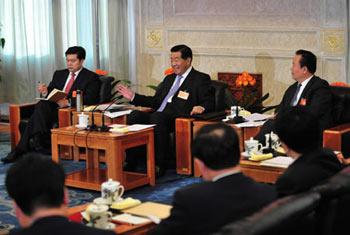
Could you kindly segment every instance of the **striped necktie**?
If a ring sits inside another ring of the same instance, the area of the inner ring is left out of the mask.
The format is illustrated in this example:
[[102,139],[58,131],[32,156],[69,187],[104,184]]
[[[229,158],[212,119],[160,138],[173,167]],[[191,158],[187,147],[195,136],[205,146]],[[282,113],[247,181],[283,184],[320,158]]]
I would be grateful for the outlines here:
[[177,75],[176,79],[175,77],[175,82],[173,86],[171,88],[166,96],[163,100],[160,107],[159,107],[157,111],[160,112],[162,112],[165,108],[168,102],[168,99],[174,95],[178,90],[180,86],[180,82],[182,78],[182,76],[181,75]]

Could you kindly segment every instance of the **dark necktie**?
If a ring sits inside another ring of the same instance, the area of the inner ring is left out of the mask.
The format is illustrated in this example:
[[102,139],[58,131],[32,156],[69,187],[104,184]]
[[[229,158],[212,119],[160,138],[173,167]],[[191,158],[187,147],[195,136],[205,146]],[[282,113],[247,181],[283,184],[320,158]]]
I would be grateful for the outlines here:
[[298,83],[297,88],[293,97],[290,104],[292,106],[296,106],[293,104],[297,101],[298,95],[298,94],[302,85],[300,83],[299,85]]
[[65,93],[67,93],[68,94],[75,80],[75,73],[71,73],[71,75],[70,80],[69,80],[67,85],[65,89]]
[[175,79],[175,83],[171,88],[166,96],[163,100],[161,105],[158,109],[157,111],[160,112],[162,112],[166,106],[169,98],[173,96],[176,93],[180,86],[180,82],[182,78],[182,76],[181,75],[177,75],[177,77]]

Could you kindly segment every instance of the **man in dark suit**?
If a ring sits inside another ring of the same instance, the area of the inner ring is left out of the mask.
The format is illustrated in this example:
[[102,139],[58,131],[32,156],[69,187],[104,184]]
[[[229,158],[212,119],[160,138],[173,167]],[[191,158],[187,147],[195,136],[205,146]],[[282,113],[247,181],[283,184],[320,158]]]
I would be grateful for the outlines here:
[[242,174],[239,169],[240,152],[238,135],[232,127],[222,123],[205,126],[198,131],[192,145],[192,153],[205,181],[201,183],[191,185],[179,190],[175,192],[171,213],[169,217],[161,222],[150,234],[154,235],[159,234],[192,234],[211,234],[216,231],[224,225],[249,215],[265,206],[276,198],[276,191],[271,186],[258,183],[247,177]]
[[65,173],[61,166],[54,162],[46,156],[42,156],[34,153],[29,153],[11,166],[7,173],[5,181],[6,188],[9,195],[14,201],[14,205],[17,218],[22,229],[13,230],[9,233],[18,235],[31,234],[35,235],[48,234],[54,235],[57,234],[74,235],[72,234],[111,235],[115,232],[96,229],[77,223],[71,222],[66,218],[68,201],[68,192],[64,185],[65,181]]
[[158,87],[154,96],[148,96],[137,94],[127,87],[123,85],[118,85],[117,88],[120,93],[133,104],[152,108],[156,112],[148,113],[137,111],[133,111],[128,118],[128,124],[140,123],[147,124],[156,124],[154,129],[155,135],[155,149],[156,161],[160,171],[164,171],[164,160],[169,148],[169,133],[173,131],[175,126],[175,119],[178,117],[184,117],[214,110],[214,95],[211,86],[209,75],[195,70],[192,66],[192,51],[187,45],[178,45],[171,48],[171,63],[174,73],[165,77]]
[[[312,52],[304,50],[298,50],[295,54],[291,69],[292,77],[296,82],[287,89],[277,110],[277,116],[284,113],[292,107],[299,106],[304,106],[306,110],[318,117],[318,119],[321,130],[324,130],[332,125],[331,111],[332,103],[332,96],[328,82],[314,75],[316,70],[317,60],[316,56]],[[274,120],[270,120],[265,123],[260,132],[256,138],[261,142],[265,143],[264,138],[264,134],[268,133],[274,129]]]
[[286,152],[287,155],[296,159],[279,178],[276,183],[277,190],[280,196],[283,196],[302,192],[307,190],[338,172],[342,167],[340,162],[332,151],[319,146],[321,135],[318,121],[316,116],[312,115],[312,113],[304,107],[295,107],[282,113],[276,118],[275,127],[277,133]]
[[67,69],[59,70],[54,73],[53,78],[49,85],[39,84],[38,90],[43,97],[46,97],[54,88],[65,91],[68,95],[63,99],[57,101],[57,103],[49,101],[40,101],[35,105],[35,109],[24,132],[16,148],[4,158],[0,160],[5,163],[9,163],[15,161],[22,155],[30,150],[39,151],[51,148],[51,144],[50,129],[52,128],[53,124],[58,122],[58,108],[70,106],[70,99],[73,107],[75,104],[75,99],[71,100],[73,91],[79,90],[83,92],[83,100],[84,104],[89,105],[96,104],[99,100],[100,82],[97,74],[83,67],[86,54],[85,49],[78,46],[68,48],[65,54],[66,56]]

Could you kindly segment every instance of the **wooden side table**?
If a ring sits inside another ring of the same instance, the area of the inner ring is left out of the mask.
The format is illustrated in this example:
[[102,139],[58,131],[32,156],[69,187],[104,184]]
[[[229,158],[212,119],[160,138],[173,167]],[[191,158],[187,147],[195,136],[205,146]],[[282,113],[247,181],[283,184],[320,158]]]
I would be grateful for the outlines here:
[[[59,161],[59,146],[65,146],[82,147],[86,148],[86,169],[71,173],[66,176],[66,185],[69,186],[100,191],[100,184],[110,178],[118,181],[128,190],[146,184],[155,185],[155,171],[154,148],[154,135],[153,128],[149,128],[144,130],[123,134],[119,134],[107,132],[92,132],[84,130],[80,130],[72,126],[51,130],[52,146],[52,159],[57,162]],[[128,172],[123,171],[123,164],[126,149],[143,145],[147,146],[147,174]],[[99,168],[99,160],[98,153],[102,149],[105,153],[106,169]]]

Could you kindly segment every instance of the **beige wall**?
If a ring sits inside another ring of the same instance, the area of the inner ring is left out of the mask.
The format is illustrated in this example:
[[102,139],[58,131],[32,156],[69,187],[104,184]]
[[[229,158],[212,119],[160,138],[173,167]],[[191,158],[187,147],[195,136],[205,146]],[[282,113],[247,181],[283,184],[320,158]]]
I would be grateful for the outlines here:
[[191,47],[194,53],[194,67],[209,74],[213,79],[217,79],[217,72],[241,72],[245,70],[250,72],[263,74],[263,87],[264,93],[269,92],[271,98],[267,103],[274,104],[279,102],[285,89],[293,82],[290,75],[291,60],[296,50],[302,48],[313,51],[318,57],[318,68],[316,73],[330,82],[346,80],[346,50],[347,46],[346,5],[346,0],[202,0],[137,0],[136,8],[138,16],[137,25],[137,68],[138,90],[143,93],[151,94],[152,90],[145,88],[145,84],[158,84],[163,78],[163,72],[169,65],[169,50],[173,45],[183,43]]

